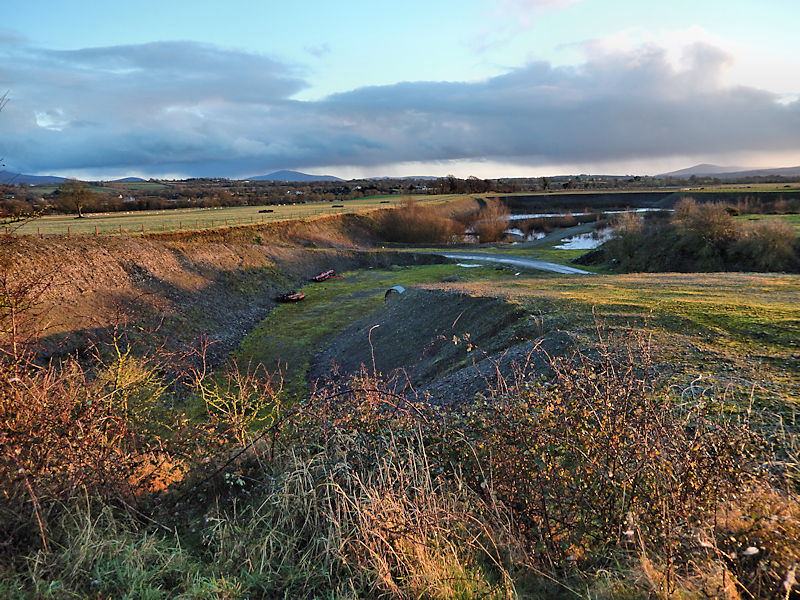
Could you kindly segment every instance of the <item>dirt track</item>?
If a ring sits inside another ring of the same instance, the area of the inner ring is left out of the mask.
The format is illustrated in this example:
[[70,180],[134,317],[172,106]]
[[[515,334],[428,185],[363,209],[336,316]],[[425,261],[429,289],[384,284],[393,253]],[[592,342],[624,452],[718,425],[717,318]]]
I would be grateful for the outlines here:
[[591,275],[591,272],[581,269],[547,261],[536,259],[524,258],[485,253],[462,253],[435,253],[447,258],[479,261],[510,265],[526,269],[530,269],[557,273],[562,274],[576,274]]

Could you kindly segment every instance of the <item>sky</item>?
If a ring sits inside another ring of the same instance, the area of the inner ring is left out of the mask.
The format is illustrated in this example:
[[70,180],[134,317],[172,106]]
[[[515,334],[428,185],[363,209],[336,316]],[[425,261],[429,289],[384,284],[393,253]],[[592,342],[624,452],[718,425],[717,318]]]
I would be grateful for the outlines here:
[[346,178],[381,176],[531,177],[561,174],[655,174],[702,163],[741,167],[800,166],[800,1],[788,0],[673,0],[657,3],[638,0],[407,0],[398,3],[316,0],[293,3],[262,0],[137,0],[27,0],[9,3],[0,10],[0,96],[7,91],[7,101],[0,115],[0,159],[10,171],[94,179],[125,177],[252,177],[285,168]]

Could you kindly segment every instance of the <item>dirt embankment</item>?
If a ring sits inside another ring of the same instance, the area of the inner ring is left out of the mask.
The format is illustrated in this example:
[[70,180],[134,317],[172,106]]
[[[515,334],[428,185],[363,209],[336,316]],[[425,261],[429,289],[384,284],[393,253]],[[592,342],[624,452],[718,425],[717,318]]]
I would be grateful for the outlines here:
[[342,270],[356,267],[409,262],[432,262],[426,257],[363,252],[375,243],[374,220],[358,214],[207,232],[129,237],[17,237],[0,247],[11,281],[43,280],[53,282],[40,308],[46,309],[48,326],[44,344],[49,351],[83,346],[88,335],[102,333],[115,323],[127,320],[142,324],[162,323],[160,332],[172,346],[193,342],[201,333],[220,341],[215,352],[222,356],[274,306],[273,297],[280,291],[290,289],[317,272],[331,268]]
[[478,297],[436,290],[416,289],[391,297],[379,311],[363,318],[334,339],[313,358],[309,376],[310,381],[324,379],[331,372],[357,372],[363,364],[369,371],[375,370],[385,375],[394,372],[401,372],[401,380],[410,382],[418,391],[428,392],[435,401],[450,403],[511,381],[516,373],[547,370],[547,354],[554,356],[565,352],[575,341],[570,334],[544,326],[519,306],[498,298]]

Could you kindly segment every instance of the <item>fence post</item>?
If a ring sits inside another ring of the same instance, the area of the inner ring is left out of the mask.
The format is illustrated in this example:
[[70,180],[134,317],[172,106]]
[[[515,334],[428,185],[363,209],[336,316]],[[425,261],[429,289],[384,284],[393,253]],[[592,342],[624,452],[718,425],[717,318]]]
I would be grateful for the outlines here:
[[99,232],[98,231],[98,227],[99,226],[95,225],[95,236],[97,236]]
[[145,232],[145,226],[143,222],[141,226],[142,230],[143,235]]
[[121,234],[123,233],[122,229],[122,225],[120,223],[119,228],[119,233]]
[[200,219],[196,220],[196,230],[199,230],[199,220]]
[[41,233],[40,228],[41,227],[37,226],[37,236],[38,234],[41,238],[42,237]]
[[182,231],[182,221],[179,221],[179,231]]
[[[71,227],[68,225],[67,230],[67,232],[68,238],[71,234]],[[8,233],[8,228],[6,228],[6,233]]]

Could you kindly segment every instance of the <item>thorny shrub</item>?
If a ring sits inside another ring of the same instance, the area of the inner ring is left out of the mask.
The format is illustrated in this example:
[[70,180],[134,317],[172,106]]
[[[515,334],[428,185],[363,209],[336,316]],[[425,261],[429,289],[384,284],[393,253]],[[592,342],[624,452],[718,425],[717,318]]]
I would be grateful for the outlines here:
[[0,510],[1,536],[4,544],[26,547],[37,532],[45,548],[48,515],[59,503],[81,494],[113,499],[130,499],[133,492],[156,474],[159,462],[144,466],[157,458],[150,443],[140,437],[122,413],[112,404],[102,386],[95,385],[76,361],[70,360],[56,366],[35,370],[10,369],[8,364],[0,365],[0,376],[5,384],[0,389],[0,478],[3,482]]
[[235,440],[238,444],[245,446],[252,438],[253,430],[257,426],[262,430],[271,426],[276,422],[281,410],[281,399],[283,384],[281,373],[269,373],[261,363],[255,365],[248,363],[246,370],[242,370],[236,361],[232,361],[219,373],[213,373],[209,367],[207,355],[210,344],[206,340],[202,340],[197,349],[192,352],[196,359],[188,368],[188,383],[204,404],[210,425],[222,436]]
[[440,410],[426,402],[413,402],[396,387],[386,387],[366,370],[348,385],[334,388],[312,400],[302,413],[302,425],[297,428],[305,445],[316,448],[345,431],[359,442],[344,449],[343,461],[360,467],[378,461],[392,441],[420,436],[426,449],[429,468],[442,485],[468,486],[484,506],[482,518],[498,514],[514,526],[514,537],[524,548],[506,546],[509,561],[556,573],[575,564],[596,567],[611,563],[615,554],[638,556],[642,551],[662,558],[666,567],[655,585],[665,591],[673,587],[685,544],[700,523],[713,522],[720,505],[754,481],[761,445],[746,427],[727,416],[704,398],[689,401],[659,387],[646,342],[636,339],[620,344],[618,340],[600,342],[574,356],[550,359],[552,378],[520,377],[521,385],[498,386],[508,392],[464,402],[459,406]]

